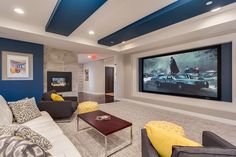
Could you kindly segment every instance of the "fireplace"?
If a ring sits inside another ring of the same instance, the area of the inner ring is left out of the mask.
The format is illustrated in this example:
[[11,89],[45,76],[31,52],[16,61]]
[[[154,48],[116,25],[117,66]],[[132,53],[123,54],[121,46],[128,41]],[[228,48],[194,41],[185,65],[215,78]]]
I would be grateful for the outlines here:
[[48,71],[47,74],[47,89],[48,91],[53,90],[55,90],[57,92],[65,92],[72,91],[72,73],[70,72],[60,72]]

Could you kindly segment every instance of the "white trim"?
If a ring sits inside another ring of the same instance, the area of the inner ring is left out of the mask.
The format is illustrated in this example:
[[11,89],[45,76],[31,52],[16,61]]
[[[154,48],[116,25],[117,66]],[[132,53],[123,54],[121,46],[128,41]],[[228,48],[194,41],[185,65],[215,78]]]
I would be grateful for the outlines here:
[[93,92],[83,91],[83,93],[85,93],[95,95],[105,95],[105,93],[99,93]]
[[134,103],[145,106],[161,109],[174,112],[182,114],[191,116],[200,118],[208,120],[210,120],[218,122],[227,124],[236,126],[236,121],[228,119],[212,116],[207,115],[193,112],[189,111],[167,107],[162,106],[154,104],[138,101],[137,101],[130,99],[121,99],[122,101],[126,101]]
[[116,100],[121,101],[125,99],[123,98],[114,96],[114,100]]

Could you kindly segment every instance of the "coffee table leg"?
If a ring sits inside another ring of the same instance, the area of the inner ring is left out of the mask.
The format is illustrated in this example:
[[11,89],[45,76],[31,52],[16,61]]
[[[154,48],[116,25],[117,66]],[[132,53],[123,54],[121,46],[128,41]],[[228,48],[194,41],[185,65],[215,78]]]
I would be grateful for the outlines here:
[[131,125],[130,130],[131,143],[132,145],[133,137],[133,129]]
[[107,136],[105,136],[105,157],[107,157]]
[[[79,126],[79,122],[80,118],[78,116],[77,118],[77,129],[78,133],[80,131],[86,130],[91,128],[92,127],[88,127],[82,128],[80,130]],[[82,119],[81,118],[81,120],[82,120]]]
[[77,117],[77,131],[79,131],[79,117]]

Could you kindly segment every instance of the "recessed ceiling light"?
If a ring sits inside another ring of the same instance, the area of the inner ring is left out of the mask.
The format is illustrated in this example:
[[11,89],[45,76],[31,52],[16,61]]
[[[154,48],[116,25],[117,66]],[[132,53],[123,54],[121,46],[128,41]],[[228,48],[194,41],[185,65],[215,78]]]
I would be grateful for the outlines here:
[[127,41],[123,41],[122,44],[125,44],[126,42]]
[[96,33],[93,31],[89,31],[90,36],[91,35],[94,35]]
[[88,58],[92,58],[91,54],[90,56],[89,54]]
[[14,11],[18,14],[24,14],[24,10],[20,8],[15,8]]
[[210,0],[206,3],[206,5],[210,5],[214,3],[212,2],[214,1]]
[[213,9],[212,8],[211,12],[215,12],[220,10],[222,8],[220,7],[217,8]]

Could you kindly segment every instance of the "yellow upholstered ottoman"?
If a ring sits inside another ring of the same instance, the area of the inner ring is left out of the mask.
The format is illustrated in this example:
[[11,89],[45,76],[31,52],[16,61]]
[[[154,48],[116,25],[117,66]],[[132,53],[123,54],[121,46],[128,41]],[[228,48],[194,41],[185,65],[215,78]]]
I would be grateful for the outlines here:
[[145,127],[150,126],[151,126],[161,129],[165,130],[165,131],[174,133],[179,135],[185,137],[185,133],[183,128],[180,126],[176,124],[170,122],[162,121],[152,121],[148,122],[145,126]]
[[97,102],[89,101],[85,101],[87,102],[83,102],[78,105],[77,112],[80,114],[90,112],[95,111],[99,109],[99,106]]

